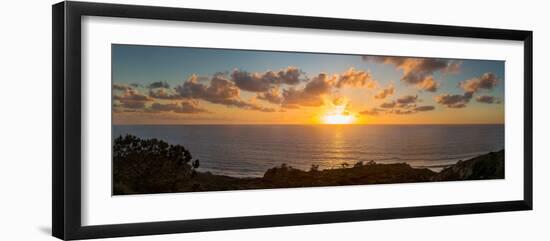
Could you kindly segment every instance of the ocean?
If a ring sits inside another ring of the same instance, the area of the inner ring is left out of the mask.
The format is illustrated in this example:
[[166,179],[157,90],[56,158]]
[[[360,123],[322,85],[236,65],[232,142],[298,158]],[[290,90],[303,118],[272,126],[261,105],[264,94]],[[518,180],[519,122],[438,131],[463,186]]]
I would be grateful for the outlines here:
[[313,165],[319,165],[319,169],[341,168],[344,162],[351,166],[357,162],[373,160],[378,163],[388,163],[405,162],[414,167],[426,167],[438,172],[445,166],[492,151],[504,150],[504,125],[113,125],[113,139],[121,135],[130,134],[143,138],[159,138],[171,144],[180,144],[186,147],[194,157],[200,159],[199,171],[238,177],[258,177],[263,175],[267,169],[284,164],[307,171]]

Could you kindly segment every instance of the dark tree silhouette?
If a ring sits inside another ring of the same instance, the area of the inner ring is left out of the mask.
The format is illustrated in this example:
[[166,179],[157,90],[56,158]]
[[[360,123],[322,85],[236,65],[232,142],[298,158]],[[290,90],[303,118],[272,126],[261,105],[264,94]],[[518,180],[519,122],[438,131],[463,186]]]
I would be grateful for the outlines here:
[[195,175],[195,171],[199,166],[199,159],[193,161],[191,153],[181,145],[171,145],[161,140],[155,139],[150,139],[144,140],[132,135],[125,136],[120,136],[114,140],[113,151],[113,172],[114,194],[148,193],[173,192],[177,190],[178,185],[189,181]]

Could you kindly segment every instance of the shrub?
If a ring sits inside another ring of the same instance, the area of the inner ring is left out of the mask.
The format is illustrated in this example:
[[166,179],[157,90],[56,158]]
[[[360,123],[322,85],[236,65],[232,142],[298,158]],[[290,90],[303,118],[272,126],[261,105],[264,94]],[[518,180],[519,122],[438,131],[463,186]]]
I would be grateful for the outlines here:
[[113,182],[115,186],[114,190],[115,194],[136,193],[147,193],[170,192],[176,191],[178,184],[188,182],[195,175],[195,171],[199,166],[199,159],[192,160],[192,155],[187,149],[180,145],[171,145],[161,140],[155,139],[141,139],[132,135],[120,136],[114,140],[113,151]]

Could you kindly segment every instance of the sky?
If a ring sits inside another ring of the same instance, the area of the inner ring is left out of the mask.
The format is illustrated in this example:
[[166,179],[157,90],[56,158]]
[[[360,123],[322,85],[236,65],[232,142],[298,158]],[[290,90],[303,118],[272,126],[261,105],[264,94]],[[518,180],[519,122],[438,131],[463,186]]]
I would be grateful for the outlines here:
[[324,53],[279,52],[272,51],[127,45],[113,44],[112,50],[113,125],[134,124],[309,124],[504,124],[504,61],[476,60],[389,56],[351,55]]

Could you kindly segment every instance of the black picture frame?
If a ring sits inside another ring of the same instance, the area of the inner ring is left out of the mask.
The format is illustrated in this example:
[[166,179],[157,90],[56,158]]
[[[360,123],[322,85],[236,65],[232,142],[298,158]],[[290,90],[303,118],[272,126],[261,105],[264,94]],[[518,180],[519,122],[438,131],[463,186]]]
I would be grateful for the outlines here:
[[[480,213],[527,210],[532,210],[533,199],[532,178],[532,101],[533,31],[497,29],[374,21],[238,12],[160,7],[80,2],[61,2],[52,6],[53,40],[52,48],[53,78],[53,156],[52,232],[55,237],[65,240],[174,233],[283,226],[404,218]],[[220,23],[336,30],[342,30],[434,36],[441,36],[523,41],[524,50],[524,192],[522,200],[462,204],[359,210],[348,210],[325,212],[220,218],[106,225],[92,226],[82,226],[81,221],[81,83],[81,20],[82,16],[94,16]]]

